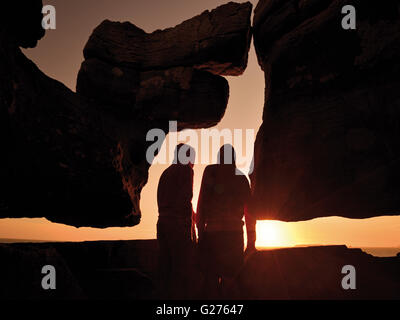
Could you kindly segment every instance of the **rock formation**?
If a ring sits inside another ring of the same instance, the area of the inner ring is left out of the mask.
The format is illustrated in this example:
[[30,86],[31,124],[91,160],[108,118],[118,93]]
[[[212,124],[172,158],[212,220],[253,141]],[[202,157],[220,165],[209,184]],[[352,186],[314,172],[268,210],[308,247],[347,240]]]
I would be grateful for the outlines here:
[[106,20],[95,29],[84,49],[84,55],[86,59],[97,58],[114,65],[125,66],[141,70],[157,70],[183,66],[208,71],[214,74],[235,76],[242,74],[247,64],[247,55],[251,38],[249,21],[253,7],[249,2],[241,4],[230,2],[211,11],[207,11],[172,28],[156,31],[149,34],[129,22],[121,23]]
[[[398,76],[400,68],[400,5],[398,0],[385,1],[384,5],[378,1],[358,1],[326,0],[322,1],[274,0],[261,0],[255,9],[254,22],[254,41],[260,66],[264,69],[266,82],[263,122],[257,137],[255,149],[255,169],[251,178],[253,186],[255,211],[259,219],[276,219],[286,221],[296,221],[334,215],[352,218],[365,218],[375,216],[399,214],[400,208],[400,84]],[[356,9],[357,24],[355,30],[344,30],[341,23],[344,16],[341,12],[344,5],[353,5]]]
[[[134,225],[140,221],[139,194],[147,180],[146,133],[151,128],[167,129],[169,120],[179,120],[179,129],[208,127],[217,124],[225,112],[229,91],[224,75],[240,75],[246,67],[250,38],[251,4],[228,4],[184,22],[174,28],[148,34],[132,24],[104,21],[93,33],[84,50],[85,59],[79,73],[76,93],[43,74],[21,51],[19,47],[34,47],[44,34],[41,24],[41,0],[11,2],[12,9],[2,9],[0,21],[0,217],[45,217],[53,221],[72,225],[101,227]],[[262,126],[256,140],[255,169],[252,177],[255,211],[259,219],[304,220],[322,216],[339,215],[356,218],[398,213],[400,205],[400,143],[399,137],[400,83],[399,78],[400,8],[398,0],[386,0],[384,6],[377,1],[334,0],[260,0],[254,18],[255,44],[259,61],[266,77],[266,100]],[[22,244],[0,245],[0,298],[56,299],[65,298],[155,298],[155,280],[157,276],[157,241],[149,241]],[[327,247],[282,249],[257,252],[249,257],[228,295],[235,292],[243,299],[347,299],[398,298],[400,293],[399,257],[375,258],[355,248]],[[341,268],[349,263],[357,269],[357,290],[344,292],[341,287]],[[341,7],[352,3],[357,9],[357,30],[341,29]],[[43,291],[41,267],[48,264],[55,266],[57,273],[57,291]],[[197,275],[193,281],[193,287],[202,288],[197,261],[189,258]]]
[[[5,262],[0,265],[0,299],[89,299],[93,298],[110,299],[157,299],[158,240],[134,240],[132,241],[100,241],[76,243],[34,243],[0,244],[0,259]],[[242,270],[232,287],[226,290],[226,299],[386,299],[398,299],[400,295],[400,257],[374,257],[358,249],[349,249],[344,246],[323,246],[319,247],[292,248],[258,251],[248,257]],[[200,270],[198,261],[193,259],[191,268],[193,277],[191,283],[196,299],[207,299],[211,293],[202,291],[204,278]],[[57,273],[57,290],[43,290],[41,286],[42,277],[41,268],[48,264],[54,265]],[[344,275],[340,272],[345,265],[353,265],[356,269],[356,290],[344,290],[341,285]]]
[[229,94],[228,82],[220,75],[238,75],[245,70],[250,42],[250,18],[252,7],[250,3],[240,4],[230,3],[186,21],[176,27],[148,35],[132,24],[104,21],[94,32],[85,48],[85,59],[79,74],[76,94],[44,74],[22,54],[19,47],[33,47],[44,34],[41,24],[41,0],[28,2],[16,1],[12,5],[20,10],[3,10],[0,35],[0,140],[2,152],[0,159],[0,217],[45,217],[52,221],[77,226],[108,227],[113,226],[131,226],[139,223],[141,214],[139,204],[141,190],[147,181],[149,164],[146,160],[146,149],[151,142],[146,142],[146,133],[152,128],[168,129],[168,120],[178,120],[178,129],[210,127],[219,122],[225,111]]
[[[321,246],[319,247],[309,247],[287,248],[272,250],[260,251],[251,256],[244,267],[238,281],[244,299],[262,300],[266,299],[291,300],[323,300],[327,299],[340,300],[398,299],[400,292],[400,275],[398,271],[400,266],[400,259],[396,257],[375,257],[368,254],[359,249],[352,249],[345,246]],[[345,290],[342,286],[342,281],[346,274],[342,274],[342,268],[347,265],[355,266],[356,274],[356,290],[349,289]]]
[[[224,114],[229,94],[228,83],[222,76],[241,74],[246,67],[251,34],[250,27],[251,3],[229,3],[188,20],[173,28],[147,33],[131,23],[104,21],[94,31],[84,49],[85,58],[78,76],[77,94],[45,75],[21,53],[19,47],[34,47],[44,34],[41,24],[41,0],[25,3],[14,1],[10,9],[2,10],[0,38],[0,139],[3,155],[0,159],[0,217],[45,217],[53,221],[78,226],[106,227],[136,225],[140,220],[140,191],[147,181],[149,164],[144,157],[147,148],[146,133],[152,128],[168,129],[168,120],[178,120],[178,129],[210,127],[218,123]],[[265,72],[266,84],[266,99],[262,125],[258,134],[255,151],[255,169],[251,178],[254,195],[254,211],[259,219],[276,219],[286,221],[296,221],[335,215],[356,218],[398,214],[400,206],[400,155],[399,124],[400,84],[397,75],[399,68],[399,0],[388,0],[384,7],[378,2],[332,0],[314,1],[260,0],[254,15],[254,41],[260,65]],[[357,12],[357,30],[344,30],[341,25],[343,5],[355,5]]]

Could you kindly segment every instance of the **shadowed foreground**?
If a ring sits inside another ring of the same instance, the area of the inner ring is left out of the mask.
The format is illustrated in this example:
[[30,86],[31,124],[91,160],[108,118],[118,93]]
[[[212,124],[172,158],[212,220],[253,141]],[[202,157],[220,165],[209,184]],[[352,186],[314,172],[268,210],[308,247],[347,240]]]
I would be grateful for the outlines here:
[[[94,298],[109,299],[156,299],[160,297],[157,291],[157,266],[158,248],[156,240],[134,240],[130,241],[102,241],[75,243],[34,243],[0,244],[0,258],[2,262],[0,268],[0,299],[90,299]],[[221,293],[201,292],[203,277],[197,269],[197,262],[193,258],[193,296],[183,298],[200,299],[216,298],[231,299],[400,299],[400,257],[378,258],[365,253],[358,249],[349,249],[344,246],[294,248],[259,251],[248,257],[241,273],[236,280]],[[56,290],[42,290],[41,281],[44,276],[41,272],[42,267],[49,264],[56,268]],[[353,265],[356,269],[356,290],[342,290],[341,283],[344,276],[341,272],[343,265]]]

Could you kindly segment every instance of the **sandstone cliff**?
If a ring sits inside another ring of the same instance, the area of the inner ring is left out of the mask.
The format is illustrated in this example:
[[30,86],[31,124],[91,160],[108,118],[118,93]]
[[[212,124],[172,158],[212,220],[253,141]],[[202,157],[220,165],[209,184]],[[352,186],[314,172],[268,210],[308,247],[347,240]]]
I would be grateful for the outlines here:
[[[258,219],[276,219],[286,221],[296,221],[334,215],[352,218],[365,218],[375,216],[399,214],[400,206],[400,86],[398,75],[400,68],[400,1],[344,1],[340,0],[306,1],[261,0],[255,9],[254,22],[254,41],[260,65],[264,71],[266,84],[263,123],[258,134],[255,149],[255,169],[251,179],[254,192],[254,204]],[[357,16],[356,30],[343,30],[341,23],[343,16],[341,10],[344,5],[355,5]]]
[[168,120],[178,120],[178,129],[210,127],[218,123],[224,114],[229,96],[228,82],[220,75],[238,75],[245,70],[250,42],[250,18],[252,7],[250,3],[240,4],[230,3],[186,21],[176,27],[148,35],[132,24],[104,21],[94,32],[84,50],[86,59],[83,63],[78,78],[77,93],[72,92],[59,82],[49,78],[21,53],[20,47],[33,47],[44,34],[41,24],[41,0],[26,3],[22,1],[13,1],[13,10],[2,10],[0,38],[0,142],[2,153],[0,160],[0,217],[45,217],[52,221],[77,226],[107,227],[114,226],[131,226],[139,223],[141,215],[139,204],[141,190],[147,181],[149,164],[146,160],[146,149],[151,142],[145,142],[148,129],[159,128],[168,132]]

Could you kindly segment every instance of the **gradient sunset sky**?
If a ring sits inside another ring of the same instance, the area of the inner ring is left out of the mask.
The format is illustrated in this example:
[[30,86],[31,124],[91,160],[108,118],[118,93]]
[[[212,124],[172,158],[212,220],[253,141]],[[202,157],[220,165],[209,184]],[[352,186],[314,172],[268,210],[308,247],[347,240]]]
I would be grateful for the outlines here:
[[[83,49],[93,29],[105,19],[116,21],[129,21],[148,32],[174,26],[208,9],[212,9],[228,1],[222,0],[111,0],[60,0],[43,2],[55,6],[57,14],[57,29],[48,31],[35,49],[24,50],[25,54],[37,64],[39,68],[49,76],[62,82],[75,92],[76,79],[83,57]],[[343,244],[360,247],[400,247],[400,217],[379,217],[361,220],[355,220],[336,217],[328,217],[305,222],[285,223],[276,221],[270,222],[257,222],[258,246],[289,246],[303,244]],[[104,229],[78,228],[52,223],[44,219],[0,219],[0,238],[67,241],[100,240],[133,239],[151,239],[156,237],[157,208],[156,199],[156,191],[159,178],[168,165],[152,165],[149,174],[149,182],[142,191],[141,200],[142,222],[137,226],[129,228],[110,228]],[[227,77],[230,87],[230,98],[225,116],[216,128],[243,129],[254,129],[256,133],[261,124],[264,101],[264,74],[258,66],[253,45],[250,52],[248,68],[241,77]],[[195,209],[202,175],[205,165],[195,165],[194,195],[193,203]],[[259,2],[252,0],[254,6]]]

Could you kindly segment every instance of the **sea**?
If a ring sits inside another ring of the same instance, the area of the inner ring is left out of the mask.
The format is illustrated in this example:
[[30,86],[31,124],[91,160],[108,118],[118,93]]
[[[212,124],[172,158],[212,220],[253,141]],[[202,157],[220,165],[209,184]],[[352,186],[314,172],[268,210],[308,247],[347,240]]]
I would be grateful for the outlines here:
[[[400,246],[396,247],[360,247],[363,251],[371,255],[378,257],[393,257],[400,253]],[[0,243],[38,243],[53,242],[57,242],[55,241],[41,240],[19,239],[4,239],[0,238]],[[269,250],[278,249],[281,247],[276,247],[272,248],[260,248],[260,250]],[[357,248],[355,247],[350,247],[349,245],[349,248]],[[301,247],[306,247],[302,245]],[[312,245],[307,245],[310,246],[314,246]]]

